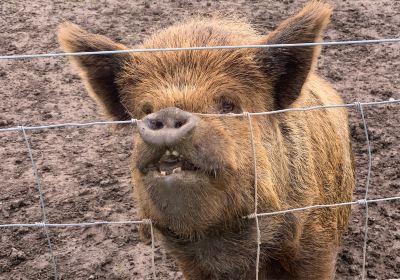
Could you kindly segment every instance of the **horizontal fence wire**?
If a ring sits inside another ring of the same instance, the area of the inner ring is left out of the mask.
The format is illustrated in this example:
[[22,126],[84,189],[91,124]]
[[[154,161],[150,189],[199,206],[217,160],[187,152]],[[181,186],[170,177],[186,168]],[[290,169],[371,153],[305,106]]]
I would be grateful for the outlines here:
[[28,223],[24,224],[8,224],[0,225],[0,228],[21,227],[40,228],[44,227],[55,228],[76,227],[86,227],[90,226],[109,225],[119,225],[136,224],[134,225],[141,224],[148,224],[150,223],[144,220],[139,220],[137,221],[99,221],[91,222],[69,223],[64,223],[60,224],[50,223],[45,223],[39,222],[31,224]]
[[[236,114],[210,114],[194,113],[199,116],[220,117],[241,117],[249,115],[250,116],[257,116],[270,115],[282,113],[287,112],[302,111],[306,111],[322,109],[345,108],[361,106],[385,105],[400,103],[400,99],[390,99],[386,101],[366,102],[358,102],[346,104],[328,105],[315,106],[309,107],[295,108],[291,108],[280,110],[271,111],[263,112],[259,112],[251,113],[247,112]],[[84,127],[100,125],[109,125],[128,124],[132,124],[136,125],[141,120],[137,119],[130,119],[132,120],[120,121],[98,121],[83,123],[71,123],[51,124],[47,125],[27,126],[20,126],[5,128],[0,128],[0,133],[3,132],[21,131],[23,128],[25,131],[32,130],[50,129],[59,128],[67,128]]]
[[[69,223],[51,223],[45,224],[41,222],[33,223],[24,223],[4,224],[0,224],[0,228],[16,228],[20,227],[37,228],[47,227],[50,228],[58,228],[79,227],[83,227],[105,225],[110,225],[149,224],[149,220],[139,220],[135,221],[105,221],[91,222]],[[345,206],[360,205],[364,205],[367,203],[376,203],[400,200],[400,196],[391,197],[368,199],[369,200],[362,199],[354,201],[330,204],[312,205],[304,207],[290,209],[278,211],[262,213],[257,213],[257,217],[262,217],[269,216],[278,215],[295,212],[323,208],[329,208]],[[255,214],[253,213],[242,218],[246,219],[255,219]]]
[[360,40],[337,41],[333,41],[302,43],[280,44],[252,45],[236,45],[232,46],[228,45],[220,46],[187,47],[173,48],[159,48],[137,49],[115,50],[104,51],[84,52],[53,53],[32,54],[14,55],[4,55],[0,56],[0,60],[23,59],[46,58],[56,57],[73,56],[98,55],[107,55],[129,53],[159,52],[186,51],[194,51],[217,50],[240,49],[246,49],[255,48],[259,49],[264,48],[278,48],[301,47],[326,46],[358,45],[364,45],[388,43],[400,43],[400,38],[388,38],[386,39]]
[[115,124],[113,125],[124,124],[135,124],[137,120],[135,119],[131,119],[133,120],[123,121],[97,121],[85,123],[66,123],[49,125],[29,126],[22,126],[7,128],[0,128],[0,132],[15,131],[21,131],[22,129],[27,130],[36,130],[45,129],[62,128],[66,128],[85,127],[99,125],[108,125]]
[[[348,202],[335,203],[331,204],[319,204],[296,208],[284,210],[271,212],[259,213],[258,212],[257,217],[261,217],[277,215],[295,212],[315,209],[326,208],[331,208],[343,206],[360,205],[364,205],[367,203],[374,203],[388,201],[399,200],[400,196],[395,196],[393,197],[382,198],[370,199],[366,200],[364,199]],[[244,217],[245,218],[251,219],[255,218],[255,217],[254,213]]]

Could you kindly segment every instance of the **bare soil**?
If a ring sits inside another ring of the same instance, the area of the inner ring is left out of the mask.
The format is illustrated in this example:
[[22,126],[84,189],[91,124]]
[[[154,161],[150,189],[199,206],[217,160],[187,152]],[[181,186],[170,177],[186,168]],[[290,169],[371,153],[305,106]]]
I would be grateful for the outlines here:
[[[56,26],[64,20],[70,20],[93,32],[101,33],[127,45],[134,45],[156,30],[193,15],[209,15],[217,12],[238,14],[247,18],[261,31],[268,32],[303,5],[305,0],[267,1],[263,0],[197,1],[170,0],[166,1],[111,0],[87,1],[35,0],[27,1],[6,0],[0,2],[0,55],[60,52],[55,35]],[[130,129],[116,132],[108,126],[87,128],[42,130],[28,133],[39,172],[44,195],[49,223],[64,223],[105,220],[114,221],[139,219],[132,196],[129,162],[132,139]],[[0,127],[68,122],[101,120],[94,103],[86,94],[81,82],[64,57],[0,62]],[[81,228],[51,228],[50,233],[60,279],[151,279],[151,248],[139,242],[137,228],[132,224]],[[400,99],[400,44],[374,45],[330,47],[324,48],[318,70],[342,95],[346,102]],[[38,195],[28,154],[20,132],[0,133],[0,224],[41,222],[41,216]],[[369,198],[400,196],[400,122],[399,105],[364,107],[373,156]],[[370,39],[400,37],[400,2],[396,0],[342,0],[329,0],[335,10],[325,40]],[[48,247],[43,230],[35,228],[0,229],[0,279],[54,279]],[[367,261],[366,266],[368,279],[400,278],[400,200],[369,205]],[[336,279],[360,279],[365,217],[364,206],[355,206],[338,261]],[[354,199],[364,198],[368,162],[366,143],[360,114],[357,109],[350,109],[353,144],[357,169],[357,186]],[[155,261],[158,279],[183,279],[172,258],[157,241]]]

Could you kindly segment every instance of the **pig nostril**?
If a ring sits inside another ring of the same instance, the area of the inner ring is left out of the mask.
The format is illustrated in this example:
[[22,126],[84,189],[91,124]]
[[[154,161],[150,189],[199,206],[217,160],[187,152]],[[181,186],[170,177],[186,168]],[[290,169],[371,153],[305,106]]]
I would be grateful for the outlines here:
[[183,126],[186,122],[187,121],[177,121],[174,126],[176,129],[177,129]]
[[150,120],[149,123],[149,128],[153,130],[158,130],[163,128],[164,126],[164,125],[161,121],[157,120]]

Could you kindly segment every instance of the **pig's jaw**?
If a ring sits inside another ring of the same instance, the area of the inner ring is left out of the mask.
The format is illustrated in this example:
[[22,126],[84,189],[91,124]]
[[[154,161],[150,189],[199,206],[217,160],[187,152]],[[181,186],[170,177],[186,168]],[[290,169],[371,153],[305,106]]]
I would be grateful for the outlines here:
[[[143,210],[144,217],[151,219],[156,227],[167,228],[178,235],[191,236],[197,232],[203,232],[220,221],[222,213],[230,206],[229,198],[223,186],[223,172],[213,160],[211,155],[200,154],[195,148],[181,145],[170,149],[156,149],[140,146],[135,157],[136,168],[133,173],[139,201]],[[204,163],[203,159],[209,160]]]
[[166,168],[161,166],[161,172],[158,169],[150,170],[145,174],[141,175],[142,188],[147,194],[148,200],[140,202],[148,205],[150,212],[145,213],[146,217],[152,219],[156,227],[166,227],[178,234],[192,235],[191,232],[205,229],[212,220],[213,223],[216,217],[209,217],[221,212],[221,209],[210,210],[215,207],[212,201],[209,196],[214,197],[217,201],[219,198],[212,181],[214,179],[200,170],[188,170],[182,169],[178,172],[175,170],[183,167],[171,167]]

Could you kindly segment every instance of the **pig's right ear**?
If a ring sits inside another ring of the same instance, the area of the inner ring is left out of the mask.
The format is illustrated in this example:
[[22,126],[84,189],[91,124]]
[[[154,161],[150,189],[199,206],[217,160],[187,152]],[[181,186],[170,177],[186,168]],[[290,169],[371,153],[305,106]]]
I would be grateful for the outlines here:
[[[90,96],[101,106],[108,117],[114,120],[124,120],[130,118],[128,113],[123,104],[123,100],[117,84],[117,81],[121,73],[123,65],[133,58],[128,54],[112,54],[108,55],[92,55],[70,56],[70,61],[76,66]],[[104,36],[89,33],[85,31],[78,26],[71,23],[67,22],[60,25],[58,29],[58,39],[62,47],[65,52],[87,52],[100,51],[121,50],[128,49],[124,46],[116,43]]]
[[[266,75],[272,83],[274,101],[276,109],[282,109],[286,108],[296,100],[300,94],[303,86],[309,74],[313,69],[320,51],[320,47],[290,47],[268,48],[262,49],[258,51],[257,56],[262,68]],[[321,35],[328,24],[331,12],[330,6],[320,1],[314,0],[309,3],[296,15],[286,20],[273,32],[263,39],[262,44],[279,44],[310,43],[320,41]]]

